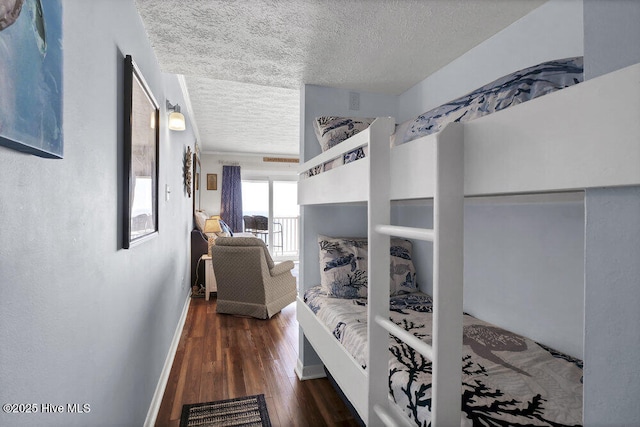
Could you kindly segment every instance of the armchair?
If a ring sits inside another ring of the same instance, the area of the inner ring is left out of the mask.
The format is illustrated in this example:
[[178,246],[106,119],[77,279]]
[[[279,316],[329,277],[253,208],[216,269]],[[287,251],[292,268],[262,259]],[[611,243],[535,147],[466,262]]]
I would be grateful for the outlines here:
[[217,283],[217,312],[231,314],[245,315],[263,319],[270,318],[296,299],[296,278],[290,273],[294,266],[293,261],[286,261],[278,264],[274,263],[265,244],[261,239],[254,237],[219,237],[212,249],[212,261]]

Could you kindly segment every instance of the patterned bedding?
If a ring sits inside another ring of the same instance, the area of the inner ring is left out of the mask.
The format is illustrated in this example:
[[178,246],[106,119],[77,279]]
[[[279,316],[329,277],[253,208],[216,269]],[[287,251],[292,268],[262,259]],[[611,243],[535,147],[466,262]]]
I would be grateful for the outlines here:
[[[469,121],[516,105],[576,84],[583,81],[583,57],[574,57],[545,62],[508,74],[469,93],[417,116],[397,126],[395,133],[391,136],[391,147],[440,131],[448,123]],[[320,117],[315,120],[320,123],[331,118],[331,137],[330,142],[323,141],[323,136],[316,130],[323,151],[338,144],[343,140],[366,128],[373,119],[326,117]],[[339,166],[366,157],[369,148],[365,146],[356,149],[305,172],[307,178]]]
[[[540,345],[533,341],[502,329],[465,314],[462,363],[463,375],[463,409],[469,426],[576,426],[582,424],[582,362]],[[389,348],[390,395],[416,425],[425,426],[430,425],[431,387],[431,362],[390,335]],[[367,299],[341,299],[329,297],[317,286],[306,291],[304,301],[365,370],[368,351],[367,337]],[[390,297],[391,320],[427,342],[431,342],[432,302],[428,295],[418,292]]]

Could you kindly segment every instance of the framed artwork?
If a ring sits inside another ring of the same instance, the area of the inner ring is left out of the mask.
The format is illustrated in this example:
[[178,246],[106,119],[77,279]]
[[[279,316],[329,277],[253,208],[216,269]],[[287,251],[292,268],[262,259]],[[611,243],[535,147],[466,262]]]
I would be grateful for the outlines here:
[[0,145],[46,158],[63,158],[63,134],[62,117],[63,95],[62,12],[61,0],[33,1],[20,1],[7,2],[0,2],[0,92]]
[[217,190],[217,174],[207,174],[207,190]]
[[159,146],[159,106],[138,68],[130,55],[126,55],[124,62],[124,139],[123,220],[123,247],[127,249],[136,244],[147,240],[158,233],[158,168]]

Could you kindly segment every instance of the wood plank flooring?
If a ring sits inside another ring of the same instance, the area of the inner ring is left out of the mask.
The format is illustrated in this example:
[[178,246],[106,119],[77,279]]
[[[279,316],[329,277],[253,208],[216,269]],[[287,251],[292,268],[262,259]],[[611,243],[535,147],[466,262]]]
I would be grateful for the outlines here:
[[203,299],[192,299],[185,324],[156,422],[157,427],[179,427],[182,404],[206,402],[258,394],[265,395],[272,426],[359,426],[326,378],[300,382],[294,371],[297,362],[298,326],[295,315],[295,302],[269,320],[264,320],[220,314],[216,314],[216,300],[212,297],[208,302]]

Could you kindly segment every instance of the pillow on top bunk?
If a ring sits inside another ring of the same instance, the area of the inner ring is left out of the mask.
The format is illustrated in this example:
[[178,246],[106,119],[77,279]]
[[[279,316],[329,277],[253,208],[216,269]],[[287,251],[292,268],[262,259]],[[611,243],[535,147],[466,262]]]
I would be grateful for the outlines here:
[[[336,238],[319,235],[321,284],[324,291],[330,296],[341,298],[366,298],[368,282],[368,247],[366,238]],[[393,296],[417,291],[416,272],[412,260],[412,243],[408,240],[397,238],[392,238],[390,248],[390,295]]]
[[481,87],[465,95],[424,113],[399,125],[391,139],[391,145],[395,146],[432,133],[439,132],[447,123],[469,121],[579,83],[583,81],[583,57],[574,57],[546,62],[511,73]]
[[314,130],[323,152],[365,129],[376,119],[374,118],[360,118],[344,117],[325,116],[317,117],[313,122]]

